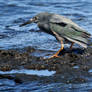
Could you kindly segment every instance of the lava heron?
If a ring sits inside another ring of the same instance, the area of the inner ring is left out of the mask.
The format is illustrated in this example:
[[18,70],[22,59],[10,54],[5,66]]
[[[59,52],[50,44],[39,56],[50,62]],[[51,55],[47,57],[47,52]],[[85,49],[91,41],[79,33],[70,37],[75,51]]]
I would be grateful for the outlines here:
[[59,57],[59,53],[63,50],[64,47],[63,42],[67,42],[71,43],[70,50],[74,44],[75,43],[79,44],[80,45],[85,48],[87,48],[88,42],[88,38],[90,38],[91,34],[86,31],[71,20],[61,15],[55,14],[53,13],[43,12],[41,13],[40,13],[35,16],[26,22],[20,25],[20,27],[25,25],[28,24],[33,23],[37,23],[39,28],[45,32],[54,36],[55,36],[56,39],[61,43],[61,47],[59,51],[55,54],[52,56],[50,57]]

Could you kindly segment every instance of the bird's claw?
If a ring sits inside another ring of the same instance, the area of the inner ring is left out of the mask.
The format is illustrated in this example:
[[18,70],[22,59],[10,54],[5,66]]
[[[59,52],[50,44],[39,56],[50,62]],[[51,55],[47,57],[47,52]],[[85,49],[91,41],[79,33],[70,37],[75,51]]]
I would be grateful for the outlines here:
[[61,56],[55,55],[51,56],[49,59],[53,58],[57,58]]

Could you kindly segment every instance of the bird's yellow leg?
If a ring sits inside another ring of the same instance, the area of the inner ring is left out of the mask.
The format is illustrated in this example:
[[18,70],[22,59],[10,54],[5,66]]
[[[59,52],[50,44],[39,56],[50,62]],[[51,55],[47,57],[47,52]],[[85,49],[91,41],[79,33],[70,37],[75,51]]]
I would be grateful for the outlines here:
[[72,42],[70,48],[71,50],[74,44],[74,42]]
[[52,56],[50,58],[56,57],[60,57],[57,55],[64,49],[64,45],[62,40],[61,42],[61,47],[59,51],[58,51]]

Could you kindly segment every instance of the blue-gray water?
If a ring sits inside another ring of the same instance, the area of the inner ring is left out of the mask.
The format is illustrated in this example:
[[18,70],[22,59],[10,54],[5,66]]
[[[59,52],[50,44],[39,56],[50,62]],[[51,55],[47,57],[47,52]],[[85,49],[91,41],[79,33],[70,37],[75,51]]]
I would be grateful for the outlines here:
[[[71,19],[89,32],[92,33],[92,0],[0,0],[0,48],[3,49],[18,48],[22,48],[28,46],[33,46],[39,49],[52,50],[58,50],[56,49],[60,46],[55,39],[55,38],[49,35],[42,32],[36,32],[35,30],[37,30],[38,29],[36,25],[27,26],[22,28],[19,27],[19,24],[23,23],[24,21],[32,17],[38,13],[46,11],[64,15],[65,16]],[[53,83],[46,85],[45,84],[40,86],[38,82],[29,83],[20,85],[16,85],[13,81],[9,80],[0,79],[0,92],[4,92],[2,91],[9,92],[7,91],[12,92],[23,92],[23,90],[29,90],[24,92],[48,92],[49,89],[54,90],[55,90],[55,92],[77,92],[88,92],[83,90],[90,89],[88,90],[92,89],[92,83],[85,83],[78,85],[80,84],[71,84],[57,83]],[[30,29],[34,29],[34,30],[34,32],[29,31]],[[10,90],[11,88],[11,91]]]
[[[24,20],[26,20],[32,17],[38,13],[43,12],[45,11],[50,12],[61,14],[71,19],[75,22],[79,24],[80,26],[84,28],[89,32],[91,33],[92,28],[91,23],[92,25],[92,1],[90,0],[50,0],[52,1],[48,0],[13,0],[14,1],[9,0],[5,1],[6,0],[0,0],[0,48],[7,49],[11,48],[15,48],[17,47],[19,48],[27,46],[34,46],[39,49],[47,49],[54,50],[58,48],[59,46],[59,45],[56,41],[54,37],[51,36],[41,32],[31,32],[28,30],[33,29],[37,30],[38,29],[36,25],[34,24],[30,26],[31,25],[29,25],[25,27],[21,27],[20,29],[19,24],[20,24],[24,22]],[[5,36],[2,36],[3,35]]]

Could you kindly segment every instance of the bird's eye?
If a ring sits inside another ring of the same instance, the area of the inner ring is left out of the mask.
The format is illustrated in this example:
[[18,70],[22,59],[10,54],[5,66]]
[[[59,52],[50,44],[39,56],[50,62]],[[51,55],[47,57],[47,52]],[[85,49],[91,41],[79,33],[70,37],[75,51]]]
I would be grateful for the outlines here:
[[38,20],[38,17],[34,17],[35,20]]

